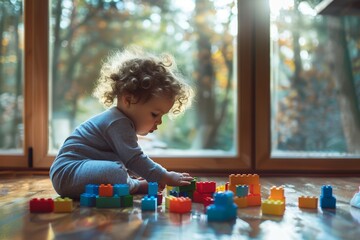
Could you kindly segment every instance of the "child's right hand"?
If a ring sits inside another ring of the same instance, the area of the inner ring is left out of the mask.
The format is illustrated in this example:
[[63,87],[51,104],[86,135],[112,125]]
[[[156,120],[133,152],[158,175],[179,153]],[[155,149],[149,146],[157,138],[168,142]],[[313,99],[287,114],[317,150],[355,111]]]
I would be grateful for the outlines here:
[[161,180],[160,184],[162,184],[172,186],[180,186],[189,185],[193,179],[188,173],[179,173],[171,171],[166,173]]

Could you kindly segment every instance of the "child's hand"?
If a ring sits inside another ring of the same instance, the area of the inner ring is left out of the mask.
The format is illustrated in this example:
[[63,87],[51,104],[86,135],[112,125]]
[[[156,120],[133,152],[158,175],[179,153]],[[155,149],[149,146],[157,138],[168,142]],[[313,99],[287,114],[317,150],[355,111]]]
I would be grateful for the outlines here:
[[168,172],[163,176],[163,177],[160,183],[161,184],[163,184],[171,186],[180,186],[189,185],[193,179],[188,173],[187,173]]

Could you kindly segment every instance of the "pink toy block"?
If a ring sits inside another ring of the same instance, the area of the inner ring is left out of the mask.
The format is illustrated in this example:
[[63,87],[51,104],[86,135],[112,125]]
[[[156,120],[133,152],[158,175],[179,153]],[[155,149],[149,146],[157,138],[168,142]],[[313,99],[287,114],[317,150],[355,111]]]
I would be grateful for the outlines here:
[[54,203],[53,199],[49,198],[48,199],[40,198],[42,199],[34,198],[30,200],[29,204],[29,208],[31,213],[49,213],[53,211],[54,207]]
[[216,183],[213,181],[209,181],[211,182],[196,182],[196,191],[198,191],[200,193],[214,193],[216,190]]
[[191,200],[190,198],[186,197],[180,197],[176,198],[177,197],[169,199],[170,202],[169,211],[175,213],[186,213],[191,212],[192,205]]
[[300,196],[298,199],[298,204],[299,208],[303,208],[316,209],[318,208],[318,198],[314,196]]

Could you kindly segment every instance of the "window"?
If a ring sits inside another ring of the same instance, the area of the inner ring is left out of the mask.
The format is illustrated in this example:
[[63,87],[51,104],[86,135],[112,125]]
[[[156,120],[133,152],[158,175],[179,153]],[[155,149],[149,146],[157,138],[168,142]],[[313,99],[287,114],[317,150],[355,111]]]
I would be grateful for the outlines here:
[[[360,20],[359,16],[340,15],[336,14],[328,15],[318,11],[318,7],[321,1],[303,1],[291,0],[287,1],[269,0],[269,12],[270,28],[268,24],[269,43],[270,62],[268,76],[260,76],[256,79],[261,82],[263,89],[257,89],[258,93],[262,91],[267,91],[266,96],[269,100],[269,104],[265,104],[266,98],[260,98],[258,111],[262,111],[264,119],[270,119],[264,127],[259,125],[259,133],[263,129],[267,138],[258,142],[260,149],[257,162],[259,168],[270,169],[282,168],[309,169],[351,169],[355,162],[359,167],[360,147],[360,79],[359,70],[360,48],[358,43],[360,39],[360,32],[356,30]],[[265,111],[259,106],[262,104],[270,109]],[[271,81],[265,82],[266,78]]]
[[153,52],[168,52],[174,55],[181,72],[197,90],[197,98],[193,107],[183,116],[173,121],[165,121],[156,133],[140,138],[144,150],[152,156],[170,155],[175,156],[202,156],[206,155],[233,156],[237,153],[236,138],[236,74],[234,66],[236,62],[237,12],[236,0],[212,1],[207,0],[179,2],[173,1],[164,2],[132,1],[65,1],[53,0],[51,4],[51,20],[50,51],[52,89],[50,97],[51,106],[50,117],[50,149],[56,151],[75,127],[88,118],[105,110],[91,95],[102,62],[111,50],[124,48],[130,45],[136,45]]
[[[24,69],[23,64],[24,41],[23,1],[1,1],[0,6],[0,80],[0,155],[7,156],[7,158],[15,161],[18,166],[24,157],[24,134],[23,113],[24,105],[23,82],[23,73]],[[1,160],[0,166],[6,164]]]

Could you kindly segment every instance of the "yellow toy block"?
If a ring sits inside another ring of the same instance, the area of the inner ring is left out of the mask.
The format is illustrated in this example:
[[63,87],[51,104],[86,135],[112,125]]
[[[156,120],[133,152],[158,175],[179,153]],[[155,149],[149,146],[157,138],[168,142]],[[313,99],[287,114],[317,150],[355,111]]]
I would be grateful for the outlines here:
[[73,200],[69,198],[63,198],[59,197],[54,199],[54,212],[57,213],[61,213],[72,212],[73,210]]
[[170,208],[170,200],[174,198],[176,198],[176,197],[169,195],[170,196],[166,196],[165,199],[165,208],[168,209]]
[[234,202],[238,207],[239,208],[244,208],[248,206],[247,199],[247,197],[234,197]]
[[262,213],[263,214],[276,215],[280,216],[284,214],[285,208],[285,203],[279,200],[272,200],[266,199],[268,200],[264,200],[261,205]]
[[225,185],[221,185],[216,187],[216,192],[224,192],[225,190]]
[[318,198],[314,196],[300,196],[298,199],[298,204],[299,208],[303,208],[316,209],[318,208]]

